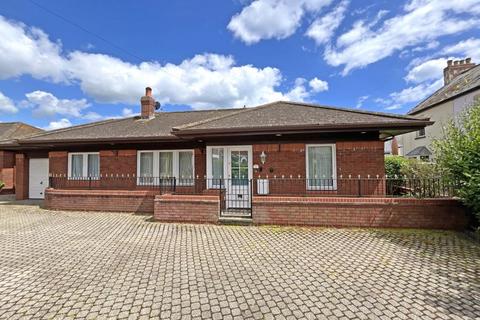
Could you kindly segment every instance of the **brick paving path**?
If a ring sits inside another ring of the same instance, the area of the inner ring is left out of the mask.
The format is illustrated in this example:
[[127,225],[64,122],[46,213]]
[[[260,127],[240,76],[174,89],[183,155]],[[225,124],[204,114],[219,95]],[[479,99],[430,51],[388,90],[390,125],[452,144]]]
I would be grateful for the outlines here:
[[55,319],[152,318],[179,319],[305,319],[469,319],[480,318],[480,246],[458,234],[448,232],[315,229],[164,224],[149,222],[148,217],[109,213],[52,212],[33,206],[14,206],[2,205],[0,209],[0,319],[35,318]]

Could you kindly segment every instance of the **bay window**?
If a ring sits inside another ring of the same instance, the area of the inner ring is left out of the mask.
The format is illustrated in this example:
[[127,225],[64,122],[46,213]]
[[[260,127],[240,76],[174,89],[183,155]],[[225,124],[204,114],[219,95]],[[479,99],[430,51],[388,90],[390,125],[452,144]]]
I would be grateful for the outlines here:
[[307,189],[312,190],[332,190],[336,189],[336,165],[335,144],[319,144],[317,145],[306,145],[306,163]]
[[193,185],[194,181],[194,154],[193,150],[162,150],[160,151],[139,151],[137,157],[137,166],[138,184],[153,184],[156,177],[159,184],[164,182],[167,184],[171,183],[168,179],[176,178],[177,185]]
[[68,179],[82,179],[91,178],[98,179],[100,175],[100,160],[98,152],[87,152],[83,153],[69,153],[68,158]]

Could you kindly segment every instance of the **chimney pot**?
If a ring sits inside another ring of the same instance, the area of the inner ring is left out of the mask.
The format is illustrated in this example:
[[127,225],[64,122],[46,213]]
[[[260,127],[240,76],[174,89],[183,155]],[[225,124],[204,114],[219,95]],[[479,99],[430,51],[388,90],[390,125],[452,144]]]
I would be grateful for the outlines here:
[[470,57],[463,60],[447,60],[447,66],[444,70],[444,85],[446,85],[450,83],[454,78],[463,73],[467,71],[476,65],[476,64],[471,62],[471,58]]
[[152,89],[148,86],[145,90],[145,94],[146,95],[141,98],[141,118],[144,119],[151,119],[155,117],[155,100],[152,95]]
[[152,88],[150,87],[146,87],[145,92],[146,92],[145,95],[148,96],[152,96]]

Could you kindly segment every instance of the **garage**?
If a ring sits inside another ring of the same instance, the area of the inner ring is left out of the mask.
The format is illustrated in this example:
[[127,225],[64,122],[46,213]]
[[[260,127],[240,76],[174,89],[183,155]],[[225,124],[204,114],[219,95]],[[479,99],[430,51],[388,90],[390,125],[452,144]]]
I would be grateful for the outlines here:
[[34,158],[29,160],[29,199],[44,199],[45,190],[48,186],[49,176],[49,158]]

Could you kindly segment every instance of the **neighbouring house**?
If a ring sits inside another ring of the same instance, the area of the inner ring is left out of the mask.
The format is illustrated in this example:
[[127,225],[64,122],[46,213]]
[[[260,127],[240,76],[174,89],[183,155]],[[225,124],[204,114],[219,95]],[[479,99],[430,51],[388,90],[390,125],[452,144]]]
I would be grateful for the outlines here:
[[0,181],[4,182],[4,187],[0,190],[0,194],[12,194],[15,190],[15,182],[14,178],[15,174],[15,149],[17,146],[16,140],[37,134],[43,132],[43,130],[20,122],[0,122]]
[[395,135],[419,130],[432,123],[429,119],[300,103],[279,101],[251,108],[174,112],[156,112],[156,103],[149,87],[141,100],[141,115],[133,117],[108,120],[48,132],[16,141],[22,148],[16,152],[16,199],[45,198],[44,206],[51,209],[144,212],[153,213],[156,220],[163,221],[217,223],[223,219],[246,218],[258,224],[277,224],[459,228],[465,224],[459,204],[452,199],[393,199],[386,197],[390,185],[385,181],[384,156],[384,141]]
[[443,129],[448,122],[454,119],[464,110],[473,104],[475,100],[480,99],[480,67],[467,58],[466,60],[461,60],[455,61],[449,60],[447,66],[444,70],[444,86],[430,96],[408,112],[408,115],[424,118],[428,118],[435,122],[433,125],[403,135],[398,137],[402,150],[403,155],[410,158],[416,158],[424,160],[432,160],[433,155],[431,146],[434,139],[440,139],[443,135]]

